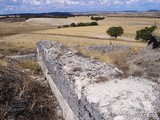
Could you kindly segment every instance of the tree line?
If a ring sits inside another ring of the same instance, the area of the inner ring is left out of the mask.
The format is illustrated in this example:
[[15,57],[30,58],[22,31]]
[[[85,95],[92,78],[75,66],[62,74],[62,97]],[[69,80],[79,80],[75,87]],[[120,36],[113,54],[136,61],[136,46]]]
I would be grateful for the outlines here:
[[85,23],[81,22],[79,23],[75,24],[77,23],[72,23],[69,25],[65,25],[62,27],[75,27],[88,26],[98,26],[98,23],[96,22],[87,22]]
[[96,21],[100,20],[104,20],[106,18],[104,17],[93,17],[92,15],[91,20],[96,20]]
[[[141,29],[137,31],[136,30],[136,34],[135,39],[137,40],[148,41],[148,45],[153,44],[152,47],[153,45],[153,49],[156,48],[160,47],[160,40],[159,40],[154,36],[152,35],[153,31],[158,27],[154,25],[155,26],[147,27],[143,28],[145,29]],[[124,29],[120,26],[118,27],[111,27],[105,32],[110,36],[115,38],[115,39],[119,36],[120,36],[124,33]]]

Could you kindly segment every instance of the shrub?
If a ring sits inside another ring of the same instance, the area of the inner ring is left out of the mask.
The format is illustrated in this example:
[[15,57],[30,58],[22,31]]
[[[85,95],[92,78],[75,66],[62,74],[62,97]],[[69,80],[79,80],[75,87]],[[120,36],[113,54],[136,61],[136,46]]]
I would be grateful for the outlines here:
[[87,23],[83,23],[81,22],[76,25],[78,26],[87,26]]
[[145,41],[149,41],[148,44],[149,46],[152,42],[153,43],[152,48],[155,49],[153,48],[158,48],[160,45],[160,41],[156,40],[158,39],[152,35],[152,32],[158,27],[156,26],[152,26],[150,27],[146,27],[143,29],[136,31],[136,35],[135,39],[138,40],[140,39]]
[[71,27],[75,27],[78,26],[74,23],[71,23],[70,25]]
[[146,27],[143,29],[136,31],[136,35],[135,39],[137,40],[141,39],[146,41],[151,39],[152,35],[151,33],[157,28],[156,26],[152,26],[150,27]]
[[96,20],[96,21],[100,20],[104,20],[106,18],[104,17],[93,17],[92,15],[91,20]]
[[98,23],[96,22],[92,22],[91,21],[90,26],[98,26]]
[[98,23],[97,22],[93,22],[89,23],[90,22],[84,23],[81,22],[76,25],[78,26],[98,26]]
[[112,37],[116,38],[115,39],[119,36],[121,36],[124,32],[123,28],[121,27],[111,27],[105,32]]
[[69,25],[63,25],[63,27],[69,27]]

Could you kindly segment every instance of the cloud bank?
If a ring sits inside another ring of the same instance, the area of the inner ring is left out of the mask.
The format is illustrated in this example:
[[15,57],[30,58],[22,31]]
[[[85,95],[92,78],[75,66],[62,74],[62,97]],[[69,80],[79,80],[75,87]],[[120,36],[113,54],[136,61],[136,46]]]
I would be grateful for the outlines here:
[[160,11],[160,0],[118,0],[0,0],[0,12],[1,14],[6,13],[10,13],[35,12],[47,12],[58,11],[75,12],[94,11],[115,11],[132,10],[136,10],[140,11],[152,9],[159,9]]

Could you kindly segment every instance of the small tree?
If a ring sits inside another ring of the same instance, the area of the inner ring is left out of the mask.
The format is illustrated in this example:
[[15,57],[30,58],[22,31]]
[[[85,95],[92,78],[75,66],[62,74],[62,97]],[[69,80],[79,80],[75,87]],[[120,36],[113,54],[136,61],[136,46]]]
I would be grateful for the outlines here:
[[150,27],[146,27],[143,29],[136,31],[136,35],[135,39],[137,40],[141,39],[145,41],[148,41],[148,45],[151,45],[149,44],[153,43],[152,48],[155,49],[153,48],[158,48],[160,45],[160,41],[158,41],[158,40],[154,35],[153,37],[152,32],[158,27],[156,26],[152,26]]
[[152,36],[152,32],[157,28],[156,26],[152,26],[150,27],[146,27],[143,29],[136,31],[136,35],[135,39],[137,40],[141,39],[146,41],[150,40]]
[[112,37],[116,38],[115,39],[119,36],[121,36],[124,32],[123,28],[121,27],[111,27],[105,32]]
[[92,22],[88,25],[93,26],[98,26],[98,23],[96,22]]
[[71,27],[75,27],[78,26],[74,23],[71,23],[70,25]]

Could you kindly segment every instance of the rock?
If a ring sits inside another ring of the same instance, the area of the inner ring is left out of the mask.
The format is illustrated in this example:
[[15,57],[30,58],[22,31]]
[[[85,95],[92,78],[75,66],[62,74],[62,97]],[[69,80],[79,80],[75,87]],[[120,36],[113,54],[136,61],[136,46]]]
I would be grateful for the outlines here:
[[36,58],[36,54],[32,53],[34,54],[21,55],[16,55],[10,56],[6,56],[6,59],[9,59],[17,61],[24,60],[35,60]]
[[[145,120],[149,119],[150,115],[154,118],[158,120],[158,114],[160,111],[160,97],[160,85],[154,82],[149,79],[138,77],[118,78],[123,72],[119,69],[115,67],[98,61],[93,59],[84,57],[77,54],[74,49],[65,47],[61,44],[54,42],[44,41],[40,41],[37,46],[37,49],[39,62],[43,70],[46,77],[49,81],[50,85],[58,100],[62,109],[64,118],[67,120],[130,120],[134,119]],[[57,58],[56,56],[60,53],[62,54]],[[47,71],[51,74],[47,74],[46,70]],[[52,47],[46,47],[50,45]]]
[[113,119],[116,120],[126,120],[121,116],[117,116]]
[[128,50],[132,47],[131,46],[121,45],[109,45],[105,46],[91,46],[87,48],[88,50],[102,52],[103,53],[107,53],[120,50]]

